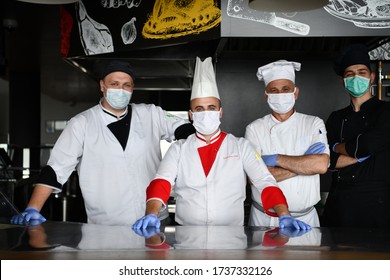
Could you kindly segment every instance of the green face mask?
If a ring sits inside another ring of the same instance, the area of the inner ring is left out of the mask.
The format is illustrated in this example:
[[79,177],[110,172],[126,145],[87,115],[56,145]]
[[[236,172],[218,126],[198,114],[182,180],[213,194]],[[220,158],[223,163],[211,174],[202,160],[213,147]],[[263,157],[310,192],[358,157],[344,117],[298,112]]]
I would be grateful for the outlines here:
[[369,88],[370,80],[370,79],[357,75],[356,75],[352,77],[344,78],[344,81],[345,87],[351,96],[355,97],[360,97],[366,93]]

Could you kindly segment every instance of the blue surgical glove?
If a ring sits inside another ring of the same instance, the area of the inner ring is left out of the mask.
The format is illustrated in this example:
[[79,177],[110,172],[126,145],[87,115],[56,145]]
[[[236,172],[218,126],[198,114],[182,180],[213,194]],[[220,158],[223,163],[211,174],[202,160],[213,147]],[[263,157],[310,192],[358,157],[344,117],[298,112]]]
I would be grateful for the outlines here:
[[365,160],[370,157],[370,155],[365,157],[359,158],[356,160],[360,163],[364,161]]
[[28,223],[29,225],[30,223],[36,225],[42,223],[46,221],[46,218],[43,217],[38,210],[38,209],[31,207],[27,207],[21,214],[13,216],[11,219],[11,224],[20,224],[20,225]]
[[280,228],[279,230],[279,234],[289,237],[298,237],[303,235],[310,231],[312,229],[306,230],[301,230],[294,228],[288,227],[290,228]]
[[296,219],[289,215],[279,216],[279,226],[281,229],[286,228],[294,228],[298,230],[307,230],[311,229],[311,226],[297,219]]
[[158,227],[150,227],[150,226],[144,229],[142,227],[138,229],[133,228],[134,232],[141,236],[145,238],[149,238],[156,235],[156,234],[160,233],[160,228]]
[[336,152],[335,149],[338,144],[339,144],[341,143],[337,142],[333,145],[332,150],[334,152]]
[[325,144],[321,142],[316,142],[308,148],[304,155],[315,154],[322,154],[325,150]]
[[274,154],[272,155],[262,155],[261,157],[265,164],[268,166],[274,167],[278,165],[277,164],[278,154]]
[[151,227],[160,228],[160,221],[157,216],[153,214],[149,214],[139,219],[133,224],[132,228],[133,230],[146,229],[147,227]]

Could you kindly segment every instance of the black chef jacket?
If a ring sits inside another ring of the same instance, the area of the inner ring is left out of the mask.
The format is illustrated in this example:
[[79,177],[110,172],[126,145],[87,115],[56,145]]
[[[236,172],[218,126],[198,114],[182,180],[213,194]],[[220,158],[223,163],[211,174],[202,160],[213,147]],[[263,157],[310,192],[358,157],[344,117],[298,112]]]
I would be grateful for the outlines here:
[[331,151],[329,168],[333,173],[333,180],[324,214],[324,225],[331,226],[371,226],[375,227],[384,225],[390,227],[390,103],[373,97],[361,105],[360,112],[355,112],[352,105],[332,113],[327,120],[326,125],[329,146],[332,148],[335,143],[345,142],[348,155],[357,158],[369,156],[365,161],[339,169],[335,168],[339,154]]

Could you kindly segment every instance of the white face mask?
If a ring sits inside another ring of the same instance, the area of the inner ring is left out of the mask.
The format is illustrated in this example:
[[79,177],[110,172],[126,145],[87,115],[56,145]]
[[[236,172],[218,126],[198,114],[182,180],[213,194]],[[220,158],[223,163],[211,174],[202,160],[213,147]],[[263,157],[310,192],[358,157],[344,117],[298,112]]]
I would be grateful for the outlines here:
[[204,135],[209,135],[213,133],[218,129],[221,122],[220,121],[220,111],[210,111],[194,112],[190,111],[192,112],[193,125],[198,132]]
[[105,99],[109,104],[112,108],[119,110],[124,108],[129,104],[132,94],[133,93],[122,89],[107,88],[106,95]]
[[295,90],[294,88],[294,92],[286,93],[279,93],[275,94],[267,93],[266,94],[268,97],[267,101],[271,110],[279,114],[284,114],[288,112],[294,107],[295,103]]

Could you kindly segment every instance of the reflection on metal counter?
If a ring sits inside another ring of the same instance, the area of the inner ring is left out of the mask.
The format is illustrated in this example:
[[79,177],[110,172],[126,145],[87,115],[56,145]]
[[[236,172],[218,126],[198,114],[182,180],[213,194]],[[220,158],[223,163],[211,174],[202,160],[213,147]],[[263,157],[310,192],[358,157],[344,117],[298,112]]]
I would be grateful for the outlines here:
[[309,231],[300,231],[292,229],[283,229],[275,228],[264,231],[264,228],[260,228],[259,230],[252,230],[252,236],[251,243],[254,247],[249,248],[252,250],[259,249],[263,250],[275,248],[283,246],[288,246],[289,249],[295,248],[301,248],[305,250],[309,248],[324,249],[324,246],[321,246],[321,236],[322,236],[320,228],[313,228]]
[[95,225],[97,224],[83,224],[81,227],[81,239],[77,247],[81,250],[112,250],[145,249],[145,238],[135,234],[132,230],[131,227],[121,226]]
[[244,227],[236,226],[179,226],[175,228],[175,242],[172,246],[176,249],[247,249],[247,237],[244,230]]
[[310,231],[302,233],[296,232],[283,232],[280,228],[264,227],[245,227],[169,226],[162,229],[160,233],[145,238],[125,226],[110,226],[63,222],[46,222],[40,225],[28,227],[0,224],[0,259],[7,259],[139,259],[279,259],[390,259],[390,242],[387,241],[388,235],[384,230],[343,228],[314,228]]

